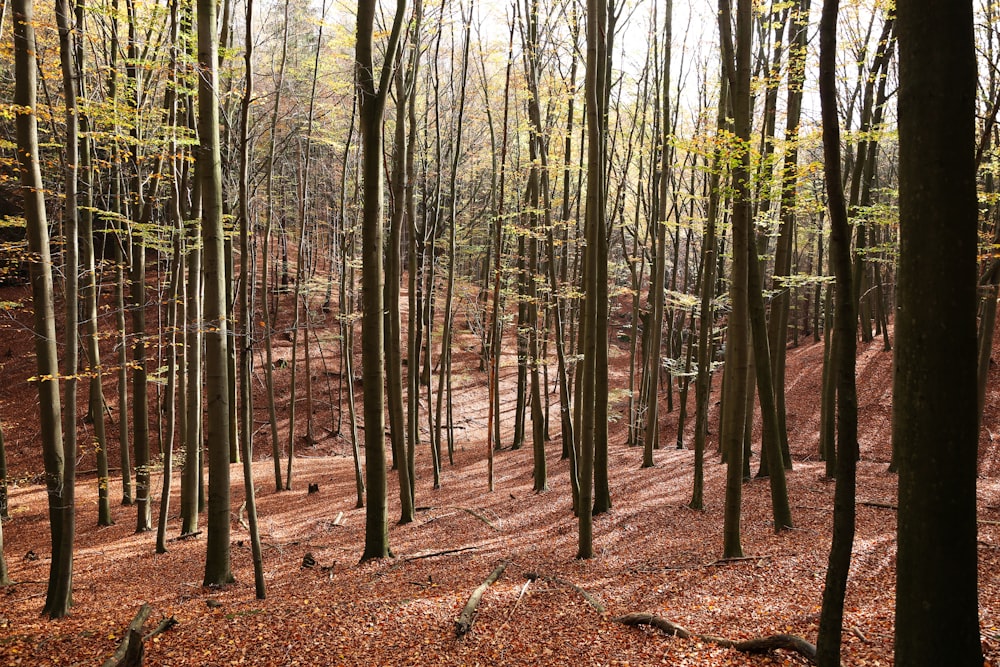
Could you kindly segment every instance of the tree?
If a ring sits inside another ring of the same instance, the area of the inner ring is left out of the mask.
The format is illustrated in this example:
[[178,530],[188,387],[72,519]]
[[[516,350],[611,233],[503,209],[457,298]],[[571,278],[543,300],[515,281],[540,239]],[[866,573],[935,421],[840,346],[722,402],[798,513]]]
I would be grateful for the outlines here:
[[56,582],[56,599],[52,602],[57,609],[63,596],[72,604],[73,543],[75,532],[75,489],[77,446],[77,399],[79,359],[79,272],[80,268],[79,245],[79,209],[78,205],[79,133],[75,52],[71,31],[73,13],[68,0],[59,0],[56,5],[56,18],[59,34],[60,56],[66,124],[65,158],[65,183],[63,223],[65,267],[64,272],[65,324],[65,345],[64,362],[65,398],[63,436],[64,469],[61,490],[61,525],[60,548],[53,550],[53,568],[70,580]]
[[209,465],[208,534],[204,585],[224,585],[233,582],[230,561],[230,427],[227,336],[229,325],[226,320],[225,279],[225,243],[222,219],[222,183],[218,99],[218,38],[215,32],[216,20],[216,3],[212,0],[197,0],[199,85],[198,92],[198,125],[200,142],[196,160],[202,198],[201,234],[203,247],[205,292],[204,311],[206,374],[205,390],[207,398],[206,439]]
[[8,518],[7,501],[7,471],[6,454],[3,435],[2,425],[0,425],[0,586],[5,586],[10,584],[7,566],[3,551],[3,521]]
[[671,152],[668,147],[670,127],[670,70],[672,39],[671,31],[673,7],[672,0],[666,0],[664,21],[664,46],[660,108],[659,131],[656,148],[660,157],[657,198],[658,205],[655,220],[655,250],[650,291],[652,300],[649,321],[649,341],[645,373],[647,394],[643,401],[647,409],[643,441],[643,467],[653,467],[653,450],[659,446],[659,380],[661,360],[660,355],[662,340],[666,259],[667,200]]
[[895,655],[899,665],[983,665],[977,602],[976,486],[978,431],[976,388],[976,328],[977,206],[974,133],[977,78],[972,1],[938,3],[925,0],[909,0],[898,3],[899,89],[898,111],[899,141],[900,240],[893,410],[893,444],[899,456],[899,491]]
[[16,114],[17,156],[23,193],[29,255],[29,267],[33,301],[35,345],[37,359],[40,431],[47,489],[52,555],[44,613],[59,619],[67,614],[72,601],[72,561],[60,557],[64,547],[62,525],[64,518],[64,456],[55,325],[52,265],[39,155],[36,105],[37,67],[33,7],[32,0],[12,0],[14,27],[15,87],[14,103],[20,111]]
[[[84,279],[82,292],[87,366],[84,371],[90,376],[89,389],[89,417],[93,424],[98,476],[98,526],[109,526],[113,524],[110,507],[109,489],[108,450],[104,410],[103,379],[99,341],[98,300],[97,276],[93,228],[94,194],[94,171],[92,165],[91,140],[89,136],[91,121],[87,113],[79,113],[80,141],[80,164],[79,169],[81,204],[79,215],[80,250]],[[80,37],[85,31],[85,16],[86,2],[79,0],[76,4],[76,23],[75,58],[79,75],[76,83],[79,97],[86,98],[86,77],[84,40]]]
[[254,94],[253,77],[254,34],[252,29],[254,4],[252,0],[246,2],[246,25],[244,51],[246,82],[240,108],[239,201],[240,276],[239,295],[240,330],[241,334],[239,350],[240,398],[241,403],[239,432],[243,463],[244,486],[255,578],[255,592],[257,599],[266,599],[266,588],[263,573],[262,549],[258,524],[252,466],[253,434],[251,381],[253,370],[252,346],[253,316],[250,291],[252,256],[250,244],[251,221],[250,216],[250,156],[252,145],[249,139],[250,131],[250,111]]
[[388,538],[387,507],[387,480],[384,435],[385,392],[383,295],[383,211],[382,152],[383,136],[382,121],[400,38],[406,5],[406,0],[397,0],[396,11],[377,85],[373,59],[373,34],[377,0],[359,0],[357,13],[356,70],[358,83],[362,152],[363,203],[362,224],[362,360],[367,498],[365,544],[362,560],[391,556]]
[[603,168],[606,154],[606,119],[602,111],[605,107],[605,70],[607,41],[608,6],[606,0],[588,0],[586,16],[586,71],[585,82],[587,130],[587,188],[585,222],[586,247],[583,272],[584,300],[580,315],[582,365],[580,385],[577,396],[582,422],[579,438],[579,501],[577,505],[579,532],[578,559],[593,558],[593,513],[595,454],[599,428],[606,432],[607,424],[599,424],[599,395],[603,393],[606,405],[606,392],[598,389],[599,346],[607,344],[606,333],[599,328],[598,302],[601,297],[600,279],[598,267],[601,262],[607,263],[607,245],[601,243],[605,221],[606,194]]
[[744,430],[749,361],[748,268],[751,219],[749,181],[750,162],[749,145],[751,118],[750,73],[751,9],[749,0],[737,0],[735,44],[732,33],[732,13],[730,0],[720,0],[720,28],[725,68],[730,81],[736,140],[740,142],[732,176],[734,189],[731,231],[732,237],[732,263],[730,277],[729,345],[726,357],[727,392],[724,399],[722,422],[723,439],[721,443],[728,466],[725,508],[724,557],[741,557],[742,551],[740,532]]
[[836,279],[834,334],[832,356],[836,387],[836,484],[834,500],[833,534],[826,576],[817,645],[817,660],[821,667],[834,667],[840,665],[840,650],[843,619],[843,605],[850,565],[855,527],[855,478],[858,453],[857,426],[857,399],[855,381],[856,347],[856,302],[853,297],[850,237],[847,208],[842,187],[839,117],[837,106],[835,71],[836,59],[836,29],[839,0],[824,0],[820,30],[820,98],[823,121],[824,167],[831,223],[831,242],[830,259]]

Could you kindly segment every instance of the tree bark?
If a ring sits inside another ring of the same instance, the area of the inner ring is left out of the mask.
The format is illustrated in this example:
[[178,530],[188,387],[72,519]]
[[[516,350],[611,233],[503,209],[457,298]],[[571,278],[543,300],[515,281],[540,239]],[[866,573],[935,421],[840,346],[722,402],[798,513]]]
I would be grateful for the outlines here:
[[39,158],[36,105],[37,67],[33,7],[31,0],[12,0],[14,31],[15,82],[14,104],[21,110],[15,117],[18,164],[22,189],[30,259],[29,266],[34,315],[35,350],[37,359],[40,432],[48,500],[52,557],[44,612],[53,618],[65,617],[71,604],[71,572],[61,571],[66,562],[59,557],[63,536],[64,455],[54,310],[54,296],[50,247]]
[[850,236],[847,208],[842,187],[839,116],[837,109],[836,82],[836,32],[839,0],[824,0],[820,30],[820,94],[826,186],[831,225],[830,257],[836,279],[834,334],[832,349],[836,381],[836,428],[837,436],[833,534],[825,583],[817,643],[818,664],[827,667],[839,667],[844,599],[850,566],[855,528],[855,478],[858,453],[857,426],[857,399],[855,381],[856,353],[856,302],[852,287]]
[[382,148],[383,138],[382,121],[395,61],[406,5],[405,0],[397,0],[395,16],[387,43],[379,81],[374,81],[373,34],[376,5],[375,0],[359,0],[357,17],[356,70],[358,80],[362,147],[363,208],[362,217],[362,366],[363,378],[367,496],[365,543],[362,560],[391,556],[388,538],[387,507],[387,478],[384,439],[385,424],[384,367],[383,273]]
[[[976,389],[976,283],[978,215],[974,158],[975,136],[976,65],[972,1],[945,3],[911,0],[898,6],[900,185],[900,257],[893,399],[893,441],[899,455],[899,492],[895,656],[899,665],[979,665],[983,663],[977,600],[976,487],[978,428]],[[947,608],[947,615],[933,613]]]
[[751,232],[750,185],[750,157],[748,148],[751,120],[750,73],[751,10],[749,0],[737,0],[736,33],[735,45],[732,36],[732,12],[729,0],[720,0],[720,29],[727,72],[730,78],[736,138],[740,143],[732,178],[735,189],[732,218],[732,265],[730,275],[729,347],[726,360],[728,389],[722,415],[724,438],[721,444],[728,464],[724,527],[724,557],[738,557],[743,555],[740,534],[740,513],[742,494],[743,438],[746,415],[745,399],[748,389],[749,347],[748,285],[748,236]]
[[201,235],[203,247],[205,291],[204,313],[206,370],[205,390],[207,399],[206,439],[209,465],[206,569],[204,585],[224,585],[234,581],[230,561],[230,430],[227,335],[229,326],[226,320],[225,285],[225,240],[222,221],[222,181],[219,136],[218,83],[218,41],[214,28],[216,24],[216,3],[212,0],[197,0],[199,81],[198,102],[198,124],[200,143],[196,162],[202,189]]

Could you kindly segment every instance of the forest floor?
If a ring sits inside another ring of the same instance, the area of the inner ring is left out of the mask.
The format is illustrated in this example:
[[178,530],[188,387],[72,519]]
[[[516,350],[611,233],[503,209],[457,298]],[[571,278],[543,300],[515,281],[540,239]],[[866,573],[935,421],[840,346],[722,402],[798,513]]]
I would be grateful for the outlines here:
[[[533,493],[531,447],[497,452],[494,493],[487,492],[487,393],[474,339],[467,329],[455,346],[455,462],[443,464],[441,489],[432,488],[426,416],[416,457],[416,522],[389,526],[394,558],[360,563],[366,511],[357,508],[346,416],[338,434],[326,381],[337,384],[333,331],[318,329],[316,353],[316,444],[298,440],[293,490],[276,493],[261,385],[257,383],[255,482],[263,537],[267,600],[255,600],[248,536],[237,515],[243,495],[241,466],[233,465],[233,585],[217,591],[203,587],[205,536],[168,543],[168,554],[154,554],[154,533],[134,533],[134,508],[113,505],[116,526],[98,529],[91,427],[81,424],[74,600],[71,616],[54,622],[40,615],[50,561],[46,497],[41,477],[35,386],[28,382],[34,363],[25,290],[0,289],[7,316],[0,323],[0,404],[12,481],[9,522],[4,523],[5,552],[14,584],[0,591],[0,665],[98,665],[111,655],[142,602],[154,609],[150,624],[173,615],[179,624],[147,642],[146,665],[743,665],[806,664],[799,655],[782,651],[754,657],[698,640],[685,640],[619,624],[614,617],[631,612],[653,612],[698,633],[741,639],[790,632],[815,642],[830,538],[834,487],[817,455],[822,346],[806,338],[788,353],[788,422],[795,469],[787,476],[796,529],[774,534],[767,480],[755,479],[743,485],[743,560],[721,561],[725,467],[716,462],[717,406],[712,408],[704,511],[690,510],[693,450],[675,448],[678,409],[663,415],[655,468],[640,469],[641,451],[626,445],[628,342],[612,345],[610,478],[613,510],[594,518],[594,559],[577,560],[577,521],[571,512],[568,467],[557,439],[548,444],[549,491]],[[891,356],[878,341],[859,348],[860,445],[857,532],[846,602],[843,663],[847,665],[892,665],[896,477],[886,471],[890,454]],[[1000,665],[1000,449],[993,432],[1000,428],[1000,381],[994,368],[980,450],[979,499],[980,616],[984,648],[990,665]],[[453,623],[472,592],[502,560],[509,563],[501,578],[485,592],[473,631],[457,639]],[[117,460],[117,400],[110,377],[105,391],[115,421],[110,426],[112,466]],[[280,368],[278,398],[286,443],[289,368]],[[168,535],[178,537],[178,481],[175,474]],[[517,367],[507,355],[502,386],[512,397]],[[399,517],[398,484],[390,474],[390,517]],[[607,608],[599,614],[568,582],[586,590]],[[121,498],[121,475],[114,471],[110,497]],[[504,400],[504,418],[509,433],[515,401]],[[156,517],[162,471],[153,472]],[[276,355],[290,360],[290,344],[282,338]],[[686,429],[685,447],[692,445],[693,419]],[[319,484],[319,493],[307,494],[307,484]],[[308,553],[317,565],[302,567]]]

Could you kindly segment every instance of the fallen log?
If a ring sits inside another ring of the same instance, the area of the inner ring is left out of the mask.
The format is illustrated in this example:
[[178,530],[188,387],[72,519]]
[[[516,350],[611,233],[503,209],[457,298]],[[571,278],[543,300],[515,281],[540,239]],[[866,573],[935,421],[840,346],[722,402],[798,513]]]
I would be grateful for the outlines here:
[[144,651],[143,642],[142,627],[153,610],[148,603],[143,603],[126,629],[124,638],[110,658],[103,663],[103,667],[141,667]]
[[645,625],[657,628],[666,634],[684,639],[694,639],[718,645],[725,648],[732,648],[743,653],[765,653],[779,649],[793,651],[803,656],[812,664],[816,664],[816,647],[801,637],[789,634],[779,634],[738,641],[720,637],[692,633],[681,626],[662,617],[646,613],[632,613],[612,619],[617,622],[634,627]]
[[455,632],[457,637],[462,637],[470,631],[474,622],[478,607],[485,592],[503,573],[507,565],[507,561],[502,561],[493,571],[482,584],[475,589],[459,616],[455,621]]

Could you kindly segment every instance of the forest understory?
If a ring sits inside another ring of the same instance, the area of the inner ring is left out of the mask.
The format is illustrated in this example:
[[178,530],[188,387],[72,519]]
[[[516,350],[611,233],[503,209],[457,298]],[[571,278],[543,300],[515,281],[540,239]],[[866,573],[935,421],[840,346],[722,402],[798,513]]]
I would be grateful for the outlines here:
[[[268,598],[255,600],[249,540],[243,517],[241,467],[234,463],[232,516],[234,585],[219,590],[202,587],[206,536],[179,540],[179,479],[174,479],[167,554],[154,554],[154,533],[134,533],[135,509],[114,505],[115,526],[97,527],[97,480],[89,430],[81,430],[72,615],[54,622],[40,615],[50,563],[47,506],[39,445],[29,293],[21,288],[1,289],[7,312],[0,325],[0,402],[11,482],[10,521],[4,524],[4,547],[14,584],[0,590],[0,665],[98,665],[112,655],[141,604],[152,605],[148,631],[162,618],[174,617],[178,624],[146,642],[146,665],[738,665],[808,664],[802,656],[784,651],[754,656],[698,639],[679,639],[649,628],[627,627],[615,619],[631,612],[655,613],[697,634],[743,639],[788,632],[815,642],[831,532],[834,485],[817,454],[823,347],[807,337],[787,354],[787,409],[794,470],[787,476],[795,529],[774,534],[767,481],[755,478],[743,486],[743,559],[721,560],[725,467],[717,462],[718,404],[712,404],[704,511],[690,510],[693,451],[675,448],[678,409],[667,413],[665,401],[655,468],[641,469],[642,450],[626,445],[628,342],[611,343],[609,395],[611,410],[609,463],[613,509],[594,520],[595,559],[576,560],[577,522],[572,513],[568,468],[557,439],[548,443],[549,491],[533,492],[531,448],[508,449],[515,401],[504,401],[505,449],[496,455],[496,491],[487,493],[487,382],[479,368],[477,340],[464,321],[454,358],[456,448],[454,464],[442,463],[442,488],[432,490],[426,418],[416,452],[416,522],[389,526],[394,558],[358,563],[364,543],[365,510],[355,508],[355,483],[346,415],[337,434],[339,361],[333,351],[333,323],[317,326],[313,370],[316,382],[315,443],[298,440],[292,491],[275,492],[261,382],[255,382],[255,476]],[[892,358],[879,341],[859,346],[858,370],[860,461],[858,468],[857,533],[845,608],[844,665],[891,665],[893,650],[896,476],[889,473]],[[980,623],[987,664],[1000,666],[1000,445],[1000,384],[992,367],[981,439],[978,487]],[[473,591],[504,561],[507,569],[484,593],[472,631],[457,638],[454,623]],[[289,368],[275,369],[282,440],[287,443]],[[516,357],[506,353],[500,387],[504,395],[514,396]],[[398,483],[390,474],[390,516],[399,516]],[[122,498],[121,470],[113,471],[110,498]],[[117,443],[118,414],[112,402],[109,443]],[[291,359],[290,344],[275,338],[277,359]],[[153,471],[155,517],[163,469]],[[759,422],[752,468],[759,464]],[[555,425],[558,393],[550,395]]]

